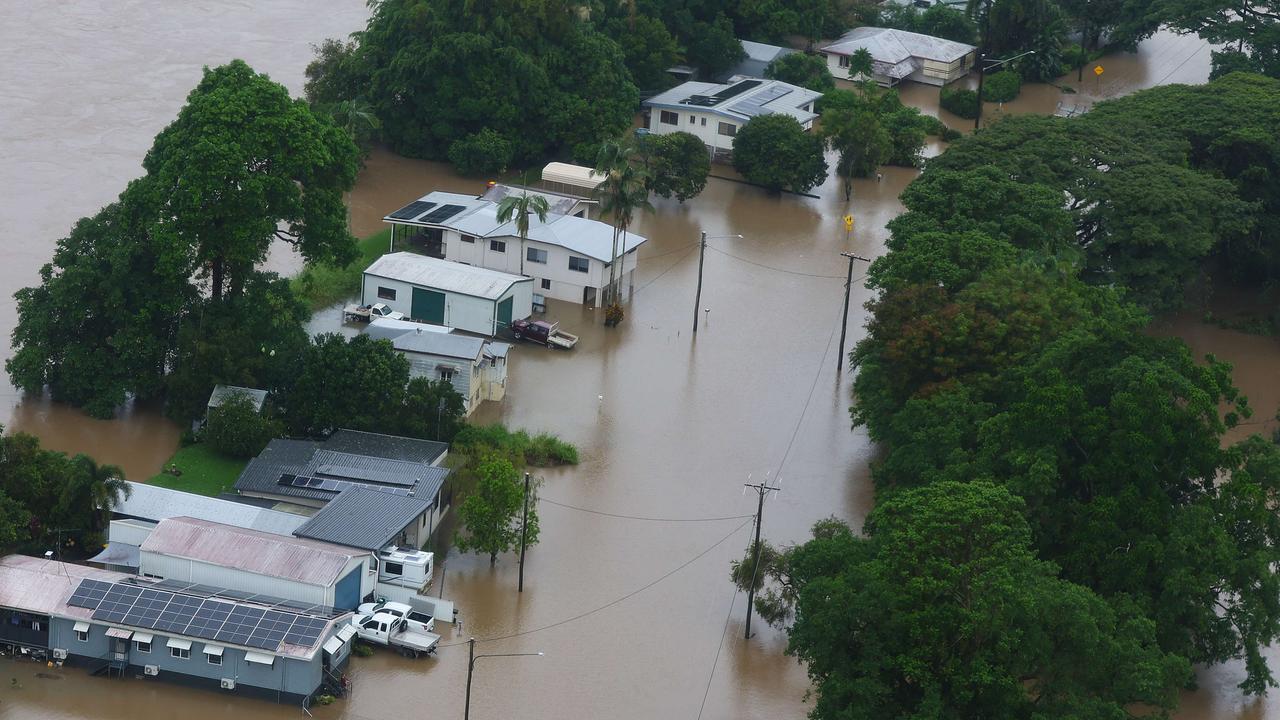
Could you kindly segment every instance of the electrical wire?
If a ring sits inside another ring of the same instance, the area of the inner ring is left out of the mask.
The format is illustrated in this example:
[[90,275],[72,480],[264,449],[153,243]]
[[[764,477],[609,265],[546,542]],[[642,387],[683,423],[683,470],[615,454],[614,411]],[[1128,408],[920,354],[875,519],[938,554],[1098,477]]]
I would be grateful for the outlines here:
[[639,516],[613,513],[589,509],[555,501],[539,496],[538,501],[565,508],[586,513],[622,519],[658,522],[709,522],[751,518],[755,515],[745,515],[698,518],[681,518],[659,517]]
[[781,268],[750,260],[712,246],[708,244],[707,248],[713,251],[748,264],[762,268],[778,272],[797,276],[830,279],[844,279],[845,275],[831,275],[808,273]]
[[[476,642],[494,642],[528,635],[562,626],[583,619],[619,604],[655,586],[703,557],[728,540],[752,521],[748,520],[740,524],[712,545],[685,562],[656,579],[637,589],[606,604],[563,620],[527,630],[500,636],[476,639]],[[444,645],[438,645],[438,649],[465,645],[468,641],[461,641]]]
[[685,254],[676,259],[674,263],[665,270],[649,280],[643,285],[636,289],[633,294],[638,294],[647,288],[659,279],[679,265],[696,247],[687,248]]
[[697,246],[699,242],[695,242],[653,255],[640,258],[646,261],[649,261],[655,259]]
[[711,670],[700,706],[697,720],[701,720],[717,666],[723,648],[724,642],[732,615],[736,599],[740,592],[736,587],[735,589],[726,618]]
[[796,424],[774,476],[779,488],[781,487],[781,474],[803,424],[815,392],[817,383],[824,367],[837,331],[840,327],[842,320],[837,320],[832,329],[821,360],[815,373],[811,387],[802,409],[802,412]]

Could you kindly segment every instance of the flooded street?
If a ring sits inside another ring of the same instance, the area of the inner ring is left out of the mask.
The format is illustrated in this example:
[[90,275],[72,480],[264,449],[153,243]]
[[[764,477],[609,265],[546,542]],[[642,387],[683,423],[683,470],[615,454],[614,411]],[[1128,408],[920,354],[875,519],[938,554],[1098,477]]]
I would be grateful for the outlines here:
[[[859,523],[872,505],[868,466],[875,453],[863,432],[849,430],[848,371],[841,372],[837,347],[845,268],[842,250],[873,257],[883,253],[886,222],[902,210],[896,197],[917,172],[885,167],[882,180],[857,181],[854,191],[855,232],[847,244],[840,219],[847,209],[835,179],[813,192],[821,198],[770,197],[742,183],[712,179],[703,195],[684,204],[661,200],[633,228],[647,237],[627,318],[619,329],[605,329],[599,311],[553,301],[548,315],[582,338],[569,354],[521,345],[512,354],[507,399],[483,406],[475,419],[558,433],[581,448],[581,465],[542,473],[541,542],[530,551],[524,593],[516,593],[516,562],[453,553],[444,564],[444,595],[457,602],[465,622],[460,632],[446,624],[439,657],[412,662],[384,652],[353,660],[353,696],[313,712],[317,718],[364,720],[462,716],[468,635],[482,640],[477,653],[546,652],[542,658],[489,658],[476,665],[471,711],[478,718],[802,718],[807,711],[805,670],[782,653],[786,637],[756,621],[754,639],[743,640],[744,600],[728,583],[728,563],[747,546],[756,496],[743,494],[742,483],[769,480],[783,491],[766,502],[762,534],[776,544],[803,540],[811,523],[832,514]],[[8,161],[0,176],[0,230],[9,243],[0,277],[0,327],[6,339],[14,323],[13,290],[30,283],[72,221],[110,201],[134,175],[153,135],[174,116],[202,66],[240,57],[299,92],[310,43],[360,28],[366,10],[362,2],[326,3],[322,14],[306,3],[284,0],[266,7],[206,1],[197,8],[143,2],[8,9],[0,33],[0,84],[8,101],[0,105],[0,147]],[[88,678],[81,669],[60,670],[0,660],[0,716],[3,720],[297,717],[300,709],[156,683]],[[6,427],[37,433],[49,446],[123,465],[132,478],[154,473],[176,444],[177,428],[143,407],[114,422],[93,421],[49,402],[20,401],[6,380],[0,384]],[[1197,38],[1161,33],[1134,55],[1103,60],[1108,70],[1096,87],[1089,76],[1074,96],[1047,85],[1031,87],[1001,112],[1052,112],[1062,97],[1090,102],[1161,82],[1205,80],[1209,52]],[[350,198],[352,229],[359,236],[380,230],[383,214],[433,189],[480,192],[484,181],[458,178],[442,166],[375,151]],[[1200,354],[1209,350],[1237,364],[1237,381],[1253,399],[1257,419],[1271,417],[1277,404],[1276,341],[1206,327],[1188,315],[1174,329]],[[1235,687],[1243,671],[1228,666],[1201,674],[1202,690],[1184,698],[1183,720],[1280,718],[1280,701],[1244,703]],[[708,233],[699,333],[691,336],[699,232]],[[861,337],[867,291],[854,282],[848,345]],[[903,99],[936,114],[937,89],[912,85]],[[313,327],[332,330],[336,313],[320,313]],[[271,267],[288,271],[297,258],[274,255]]]

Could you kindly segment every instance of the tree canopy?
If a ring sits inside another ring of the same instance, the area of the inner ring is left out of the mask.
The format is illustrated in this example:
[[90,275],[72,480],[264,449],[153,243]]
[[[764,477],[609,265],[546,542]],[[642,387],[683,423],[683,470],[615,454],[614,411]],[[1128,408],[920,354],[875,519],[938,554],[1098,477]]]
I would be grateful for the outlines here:
[[818,136],[806,132],[795,118],[781,114],[767,114],[754,117],[739,128],[733,142],[733,165],[750,182],[760,185],[775,193],[784,189],[796,192],[804,192],[822,183],[827,177],[827,164],[823,154],[823,142]]
[[789,53],[781,56],[769,63],[764,72],[765,77],[806,88],[821,93],[825,93],[835,88],[835,83],[824,56],[816,54],[798,53]]
[[523,529],[527,546],[537,544],[539,529],[535,498],[530,498],[527,527],[523,527],[524,493],[520,472],[509,459],[495,454],[481,459],[474,465],[475,487],[465,495],[458,512],[463,525],[456,534],[455,541],[462,552],[473,551],[488,555],[491,565],[496,561],[497,555],[518,548]]

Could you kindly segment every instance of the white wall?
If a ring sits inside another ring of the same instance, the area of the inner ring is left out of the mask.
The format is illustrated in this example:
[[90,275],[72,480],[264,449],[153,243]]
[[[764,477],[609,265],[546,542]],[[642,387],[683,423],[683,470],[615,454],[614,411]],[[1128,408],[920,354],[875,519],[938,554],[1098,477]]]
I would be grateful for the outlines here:
[[[488,336],[493,336],[497,301],[455,293],[445,292],[444,325]],[[364,274],[363,279],[361,304],[381,302],[395,310],[404,313],[407,318],[411,315],[413,285],[407,283]],[[503,297],[514,297],[513,318],[528,317],[532,312],[532,292],[529,281],[515,284]],[[396,291],[395,300],[377,297],[379,288],[388,288]],[[459,259],[448,249],[445,256],[451,260]],[[455,243],[462,246],[462,242],[455,235]],[[490,267],[490,269],[505,270],[501,267]]]
[[156,523],[150,523],[143,521],[124,519],[126,520],[114,520],[110,522],[108,534],[109,541],[122,543],[136,546],[140,546],[156,527]]
[[[673,110],[668,108],[652,107],[650,111],[650,132],[662,135],[678,132],[687,132],[696,136],[707,146],[725,150],[732,150],[733,137],[719,134],[719,123],[724,122],[739,128],[744,123],[712,113],[696,111],[689,109]],[[676,113],[680,122],[676,125],[664,124],[660,117],[664,111]]]
[[[404,282],[363,274],[361,305],[377,303],[383,303],[392,309],[400,312],[409,317],[412,301],[412,285]],[[397,291],[395,300],[379,298],[378,291],[381,286]]]
[[[608,281],[608,272],[603,261],[574,253],[563,247],[527,239],[524,243],[526,258],[528,249],[533,248],[547,252],[547,263],[539,263],[526,260],[523,264],[523,274],[533,279],[529,290],[530,310],[521,315],[522,302],[521,295],[526,292],[517,285],[513,318],[527,317],[531,312],[531,297],[533,293],[568,302],[583,303],[583,287],[597,287],[597,298]],[[518,237],[492,238],[505,243],[505,251],[501,252],[491,249],[490,239],[474,238],[472,242],[465,242],[460,233],[446,229],[444,237],[446,259],[517,275],[521,274],[521,244]],[[588,262],[588,271],[584,273],[568,269],[570,256],[585,258]],[[630,267],[634,268],[636,260],[634,254],[626,260]],[[544,289],[542,280],[550,280],[551,288]]]

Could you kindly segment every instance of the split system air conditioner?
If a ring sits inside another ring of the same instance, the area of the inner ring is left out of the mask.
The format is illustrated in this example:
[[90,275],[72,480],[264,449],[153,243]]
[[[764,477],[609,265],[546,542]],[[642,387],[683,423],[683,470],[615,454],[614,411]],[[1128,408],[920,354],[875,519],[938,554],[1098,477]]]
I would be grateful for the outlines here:
[[157,676],[159,673],[159,669],[158,665],[144,665],[144,674],[148,676]]
[[236,685],[235,679],[230,678],[221,678],[221,689],[228,690],[234,690]]
[[68,650],[61,648],[54,648],[52,651],[52,657],[56,660],[65,660],[68,655]]

